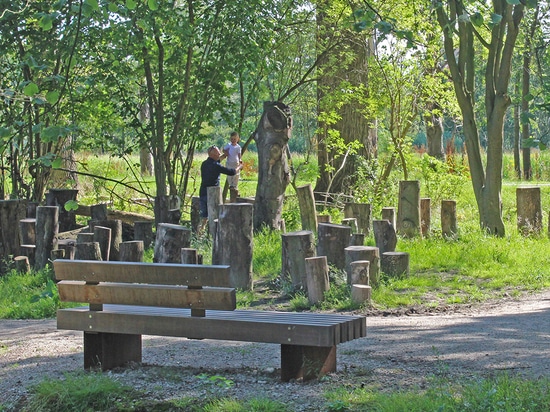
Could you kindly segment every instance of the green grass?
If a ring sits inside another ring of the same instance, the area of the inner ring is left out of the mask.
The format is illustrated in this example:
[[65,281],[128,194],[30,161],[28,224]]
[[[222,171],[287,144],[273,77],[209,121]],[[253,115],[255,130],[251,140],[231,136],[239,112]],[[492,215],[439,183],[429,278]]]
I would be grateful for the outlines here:
[[[326,386],[322,394],[325,399],[322,411],[353,411],[404,412],[425,411],[474,412],[501,411],[505,412],[528,411],[536,412],[550,410],[550,380],[546,378],[530,380],[504,373],[488,378],[474,377],[459,379],[444,376],[434,377],[428,387],[391,390],[372,385],[365,386],[358,382],[356,386]],[[222,389],[233,382],[221,376],[197,375],[206,387],[205,395],[198,399],[186,397],[160,401],[151,400],[143,393],[123,385],[105,374],[95,372],[66,374],[63,379],[45,379],[32,388],[30,394],[21,410],[37,412],[107,411],[111,412],[166,411],[224,412],[290,412],[289,406],[270,398],[269,394],[248,399],[237,399],[220,396]]]

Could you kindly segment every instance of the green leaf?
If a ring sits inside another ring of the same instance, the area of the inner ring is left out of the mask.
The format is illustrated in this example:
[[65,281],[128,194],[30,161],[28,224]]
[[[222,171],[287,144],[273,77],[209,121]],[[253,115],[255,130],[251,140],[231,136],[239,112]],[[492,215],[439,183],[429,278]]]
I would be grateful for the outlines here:
[[64,204],[64,208],[66,211],[70,211],[77,210],[78,208],[78,202],[74,200],[69,200]]
[[48,102],[49,103],[53,105],[54,104],[59,100],[60,92],[58,91],[50,91],[46,93],[46,99]]
[[99,7],[98,0],[85,0],[84,3],[91,7],[94,11],[98,11],[99,9]]
[[39,25],[42,30],[47,31],[51,30],[53,26],[53,17],[50,15],[46,15],[42,17],[39,22]]
[[148,0],[147,2],[150,10],[154,11],[158,10],[158,4],[157,0]]
[[6,138],[11,136],[12,132],[9,128],[4,127],[0,127],[0,138]]
[[526,0],[526,2],[525,4],[527,8],[535,8],[537,5],[537,0]]
[[512,5],[516,5],[520,4],[520,0],[506,0],[508,4]]
[[522,98],[526,101],[532,101],[534,99],[534,95],[533,95],[530,93],[528,94]]
[[502,15],[497,14],[493,13],[492,15],[491,13],[491,23],[496,24],[494,25],[499,24],[502,20]]
[[470,18],[471,21],[474,26],[479,27],[483,25],[484,19],[482,14],[478,12],[475,12]]
[[63,162],[61,157],[56,157],[54,161],[52,163],[52,167],[55,168],[59,168],[61,167]]
[[118,7],[116,3],[112,3],[112,2],[108,4],[108,10],[113,13],[119,12],[118,11]]
[[32,96],[38,93],[39,91],[38,84],[37,86],[34,82],[30,82],[24,87],[23,92],[26,96]]
[[137,4],[135,0],[126,0],[126,7],[130,10],[134,10],[137,6]]

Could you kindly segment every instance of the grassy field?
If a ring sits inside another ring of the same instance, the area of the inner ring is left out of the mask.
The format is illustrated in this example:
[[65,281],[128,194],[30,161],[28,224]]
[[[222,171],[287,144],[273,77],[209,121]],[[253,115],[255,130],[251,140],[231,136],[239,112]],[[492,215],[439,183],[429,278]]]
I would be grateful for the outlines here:
[[[516,188],[526,184],[514,179],[509,159],[505,162],[505,179],[502,194],[506,236],[497,239],[481,232],[470,181],[459,158],[449,170],[449,165],[427,165],[419,157],[411,168],[413,178],[421,181],[421,196],[432,198],[432,224],[429,236],[412,240],[398,239],[397,250],[410,253],[410,276],[393,278],[382,275],[381,282],[373,291],[372,304],[361,307],[351,303],[344,273],[331,267],[331,287],[324,302],[312,307],[303,292],[292,290],[289,280],[281,276],[281,233],[265,231],[255,234],[253,263],[255,290],[238,292],[238,306],[243,307],[260,302],[284,310],[337,310],[393,309],[416,305],[431,307],[466,304],[511,297],[550,288],[550,242],[548,234],[550,202],[550,164],[545,153],[536,159],[537,175],[543,180],[528,182],[541,188],[544,233],[529,237],[520,236],[517,229]],[[530,381],[506,375],[484,379],[457,381],[435,380],[430,388],[404,392],[384,393],[372,388],[351,391],[337,387],[326,395],[326,411],[491,411],[535,411],[550,410],[549,380]],[[63,381],[41,382],[29,402],[29,411],[46,410],[54,400],[57,411],[88,410],[103,410],[124,411],[141,410],[132,405],[132,389],[120,387],[105,375],[94,374],[85,376],[69,376]],[[51,271],[45,270],[24,276],[12,272],[0,278],[0,318],[23,319],[52,318],[60,304]],[[81,178],[79,201],[86,205],[109,200],[115,208],[147,213],[151,210],[127,201],[144,195],[109,181],[101,182]],[[148,406],[148,410],[243,411],[286,411],[285,406],[264,398],[241,403],[230,399],[179,400],[180,404]],[[134,163],[111,158],[88,155],[81,160],[86,163],[88,172],[138,185],[134,174],[127,171]],[[439,203],[443,198],[457,201],[458,234],[454,239],[444,239],[441,234]],[[253,196],[256,188],[255,157],[247,153],[240,188],[242,196]],[[283,214],[289,231],[300,229],[297,203],[292,187],[288,188]],[[293,157],[294,166],[301,170],[296,185],[314,184],[317,172],[316,165],[297,155]],[[378,218],[381,206],[397,206],[398,172],[389,184],[387,194],[382,203],[373,206],[373,218]],[[211,248],[210,239],[193,238],[193,244],[205,257],[207,264]],[[342,211],[336,207],[326,211],[337,223],[342,217]],[[75,395],[63,390],[71,385],[90,388]],[[115,409],[96,402],[117,398]],[[152,189],[152,177],[141,181],[139,187]],[[366,238],[366,244],[375,245],[372,235]],[[151,249],[146,258],[151,261]],[[188,409],[194,401],[197,407]],[[196,159],[196,168],[202,158]]]

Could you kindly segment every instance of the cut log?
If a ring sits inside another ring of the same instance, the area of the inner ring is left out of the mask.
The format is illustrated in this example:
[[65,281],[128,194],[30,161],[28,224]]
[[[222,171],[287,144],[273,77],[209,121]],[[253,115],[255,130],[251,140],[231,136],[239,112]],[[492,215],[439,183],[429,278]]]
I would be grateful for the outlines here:
[[361,233],[363,233],[368,236],[370,234],[371,220],[371,205],[364,203],[346,203],[344,206],[344,218],[356,218],[357,222],[357,230]]
[[420,182],[416,180],[414,181],[399,181],[399,195],[397,219],[397,233],[406,238],[412,238],[420,235]]
[[329,290],[329,279],[328,275],[329,271],[328,264],[326,256],[319,256],[305,259],[307,286],[308,299],[311,304],[315,304],[324,300],[324,293]]
[[300,209],[301,222],[302,230],[307,231],[315,232],[317,228],[317,218],[314,195],[312,186],[309,183],[308,185],[297,187],[296,191]]
[[86,243],[75,243],[75,260],[94,260],[101,261],[101,254],[100,247],[98,242],[90,242]]
[[190,247],[191,235],[191,230],[183,226],[166,223],[159,223],[157,228],[156,237],[154,248],[154,254],[153,261],[159,263],[181,263],[181,249]]
[[94,226],[94,229],[92,241],[94,242],[98,242],[100,246],[101,255],[104,262],[110,260],[111,231],[111,229],[107,227],[101,226]]
[[371,299],[371,295],[372,291],[371,286],[359,284],[353,284],[351,291],[351,299],[353,303],[360,305],[366,303],[370,303]]
[[458,233],[457,225],[456,206],[456,201],[452,200],[441,200],[441,220],[442,236],[445,238],[455,238]]
[[182,248],[181,251],[181,263],[184,264],[198,264],[198,254],[197,249],[191,248]]
[[43,269],[49,261],[52,250],[57,249],[57,235],[59,228],[58,218],[59,214],[59,207],[55,206],[39,206],[37,209],[36,234],[36,242],[35,263],[34,268],[37,270]]
[[350,282],[353,286],[355,284],[368,285],[370,284],[369,275],[369,271],[370,261],[366,260],[358,260],[350,262],[350,270],[351,274],[350,278]]
[[135,240],[133,241],[125,241],[120,244],[120,253],[119,260],[129,262],[142,262],[144,255],[144,245],[143,241],[139,240]]
[[405,252],[386,252],[381,255],[381,269],[383,273],[390,277],[409,276],[409,254]]
[[15,266],[15,270],[19,273],[29,273],[31,269],[30,263],[28,257],[26,256],[16,256],[14,259]]
[[149,248],[152,244],[154,239],[153,230],[153,221],[136,221],[134,225],[134,241],[143,241],[144,248]]
[[344,249],[350,245],[351,229],[349,226],[324,223],[320,223],[318,226],[318,235],[317,256],[326,256],[328,264],[333,265],[339,269],[345,269],[346,263]]
[[381,220],[387,220],[391,223],[395,230],[396,226],[396,209],[393,207],[383,207],[381,213]]
[[534,186],[529,186],[527,187],[518,187],[516,190],[517,218],[517,224],[518,230],[522,235],[527,236],[531,234],[539,234],[542,230],[542,217],[541,194],[540,187]]
[[373,229],[376,246],[378,247],[381,254],[385,252],[391,251],[395,251],[397,243],[397,238],[395,230],[393,225],[387,220],[373,220]]
[[293,286],[294,290],[302,288],[307,288],[307,284],[305,262],[305,258],[315,257],[315,240],[314,233],[308,230],[299,231],[286,233],[281,235],[282,239],[282,274],[283,278],[289,277]]
[[36,244],[36,218],[27,218],[19,220],[20,238],[21,244]]
[[122,236],[123,226],[121,220],[89,220],[90,231],[94,234],[95,227],[98,226],[109,228],[111,231],[111,236],[110,247],[109,260],[118,261],[119,259],[119,254],[120,244],[122,241]]
[[431,198],[420,198],[420,208],[421,230],[422,236],[428,237],[431,229]]

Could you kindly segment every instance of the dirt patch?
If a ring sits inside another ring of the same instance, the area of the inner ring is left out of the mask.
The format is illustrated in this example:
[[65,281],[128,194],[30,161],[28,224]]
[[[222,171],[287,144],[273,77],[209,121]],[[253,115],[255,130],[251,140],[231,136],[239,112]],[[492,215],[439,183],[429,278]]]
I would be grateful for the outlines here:
[[[338,345],[338,372],[319,382],[301,383],[281,383],[278,378],[280,359],[279,345],[154,337],[144,336],[143,365],[113,371],[108,374],[124,383],[145,391],[147,397],[154,399],[188,396],[204,397],[215,392],[237,398],[247,398],[262,395],[281,400],[297,411],[318,411],[324,402],[323,391],[343,383],[350,388],[374,384],[383,389],[401,388],[427,385],[431,377],[444,374],[453,377],[485,376],[504,371],[532,377],[550,376],[550,290],[543,293],[481,305],[460,306],[438,312],[429,308],[409,308],[405,310],[367,314],[367,337]],[[17,403],[27,395],[29,387],[46,377],[63,378],[65,373],[81,370],[83,362],[82,333],[56,330],[55,320],[25,321],[0,320],[0,403],[10,406],[7,410],[17,410]],[[222,381],[207,380],[205,376],[221,376]]]

